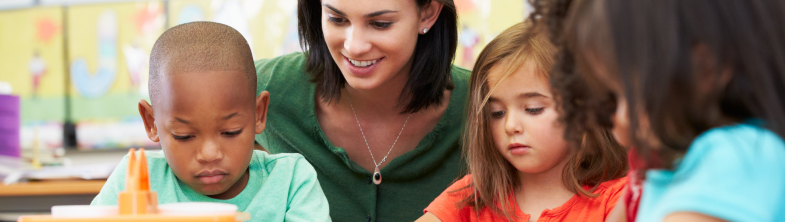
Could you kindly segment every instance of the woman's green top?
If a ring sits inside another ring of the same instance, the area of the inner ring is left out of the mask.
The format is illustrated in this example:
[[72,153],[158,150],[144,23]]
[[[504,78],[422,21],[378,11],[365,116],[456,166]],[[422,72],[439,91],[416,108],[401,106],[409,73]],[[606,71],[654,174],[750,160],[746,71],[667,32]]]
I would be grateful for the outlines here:
[[451,184],[466,173],[465,163],[460,154],[460,143],[465,114],[470,71],[453,66],[451,74],[455,87],[451,93],[448,107],[434,129],[421,140],[415,149],[391,160],[388,165],[381,169],[384,182],[376,186],[371,179],[372,173],[351,160],[343,148],[335,146],[328,140],[318,122],[315,112],[315,84],[309,81],[310,76],[305,70],[306,55],[302,53],[295,53],[274,58],[255,61],[257,72],[257,95],[263,91],[270,92],[270,99],[265,130],[256,136],[256,141],[272,153],[301,153],[316,169],[318,179],[328,200],[331,218],[336,221],[413,221],[423,215],[424,208]]

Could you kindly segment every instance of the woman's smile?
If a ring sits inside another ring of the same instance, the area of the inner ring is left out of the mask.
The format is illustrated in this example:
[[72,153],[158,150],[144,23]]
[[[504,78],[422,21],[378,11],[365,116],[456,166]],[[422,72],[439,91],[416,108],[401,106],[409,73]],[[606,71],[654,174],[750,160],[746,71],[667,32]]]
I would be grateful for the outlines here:
[[343,57],[345,58],[344,63],[350,73],[355,76],[361,77],[368,76],[374,72],[379,65],[384,59],[384,57],[372,60],[354,60],[347,57]]

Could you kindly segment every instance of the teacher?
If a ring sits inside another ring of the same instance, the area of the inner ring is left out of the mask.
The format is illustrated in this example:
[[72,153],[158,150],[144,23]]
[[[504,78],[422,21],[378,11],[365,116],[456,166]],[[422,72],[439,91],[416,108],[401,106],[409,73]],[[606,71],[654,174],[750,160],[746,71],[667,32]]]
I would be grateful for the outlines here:
[[298,0],[298,26],[301,44],[307,52],[256,61],[258,80],[257,94],[264,90],[271,94],[266,129],[256,136],[256,141],[271,153],[301,153],[317,170],[319,181],[328,200],[332,219],[336,221],[413,221],[423,214],[423,209],[453,182],[465,173],[465,165],[460,154],[460,142],[465,113],[468,80],[470,71],[452,66],[457,40],[456,10],[452,0],[392,0],[378,1],[356,0]]

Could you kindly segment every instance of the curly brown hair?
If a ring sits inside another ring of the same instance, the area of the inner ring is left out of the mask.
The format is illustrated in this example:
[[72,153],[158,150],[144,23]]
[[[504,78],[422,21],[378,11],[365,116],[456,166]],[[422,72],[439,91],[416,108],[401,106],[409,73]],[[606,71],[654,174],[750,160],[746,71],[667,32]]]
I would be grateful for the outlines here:
[[592,84],[591,80],[587,80],[577,72],[576,62],[573,51],[567,46],[564,34],[564,28],[567,17],[575,7],[584,2],[580,0],[528,0],[534,8],[528,19],[536,24],[544,25],[549,30],[551,43],[558,48],[555,65],[551,71],[551,84],[555,98],[560,105],[560,121],[566,125],[564,136],[566,140],[576,144],[581,142],[585,133],[596,127],[601,127],[609,129],[613,127],[611,117],[616,107],[616,100],[610,90],[599,88],[600,84]]

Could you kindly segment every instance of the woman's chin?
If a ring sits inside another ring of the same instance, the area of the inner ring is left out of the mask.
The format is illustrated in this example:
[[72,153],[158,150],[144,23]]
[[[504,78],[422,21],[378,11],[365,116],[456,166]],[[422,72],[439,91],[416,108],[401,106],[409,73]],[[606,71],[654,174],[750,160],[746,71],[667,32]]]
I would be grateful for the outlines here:
[[350,87],[356,90],[373,90],[378,88],[382,85],[379,81],[375,81],[372,79],[353,79],[347,78],[346,82],[348,87]]

